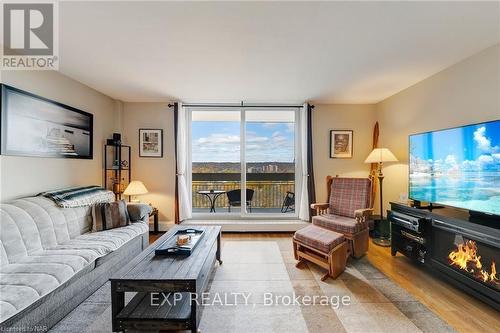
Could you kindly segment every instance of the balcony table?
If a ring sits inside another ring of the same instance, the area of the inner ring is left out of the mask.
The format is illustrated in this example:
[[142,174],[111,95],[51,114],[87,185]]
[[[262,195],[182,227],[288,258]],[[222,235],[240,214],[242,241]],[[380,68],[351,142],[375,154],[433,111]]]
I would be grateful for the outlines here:
[[226,193],[226,191],[222,190],[203,190],[197,192],[198,194],[206,196],[209,200],[210,204],[210,212],[216,212],[215,207],[216,200],[222,195]]

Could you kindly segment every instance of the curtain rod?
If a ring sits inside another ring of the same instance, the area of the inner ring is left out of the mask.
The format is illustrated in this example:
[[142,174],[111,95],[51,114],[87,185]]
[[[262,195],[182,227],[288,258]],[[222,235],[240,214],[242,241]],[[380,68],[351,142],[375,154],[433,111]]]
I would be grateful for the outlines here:
[[304,106],[302,105],[258,105],[254,104],[250,105],[238,104],[231,104],[233,105],[227,104],[181,104],[185,107],[192,107],[213,108],[226,108],[224,107],[233,108],[242,108],[240,107],[249,108],[301,108]]

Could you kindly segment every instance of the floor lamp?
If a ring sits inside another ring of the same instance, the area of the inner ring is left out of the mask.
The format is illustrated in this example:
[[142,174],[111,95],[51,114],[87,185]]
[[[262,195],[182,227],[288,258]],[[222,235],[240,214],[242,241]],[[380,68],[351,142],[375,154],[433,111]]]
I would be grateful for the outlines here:
[[[377,176],[379,183],[380,205],[380,223],[387,223],[384,219],[383,212],[383,182],[384,176],[382,172],[382,166],[384,162],[397,162],[398,160],[390,150],[386,148],[375,148],[369,155],[366,159],[364,163],[378,163]],[[387,238],[382,235],[378,238],[374,238],[373,241],[376,245],[385,246],[391,246],[390,234],[390,230]]]

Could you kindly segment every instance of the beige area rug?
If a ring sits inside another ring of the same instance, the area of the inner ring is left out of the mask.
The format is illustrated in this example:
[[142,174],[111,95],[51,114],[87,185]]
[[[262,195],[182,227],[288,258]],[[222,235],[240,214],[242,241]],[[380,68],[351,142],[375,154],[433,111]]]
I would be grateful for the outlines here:
[[[451,328],[431,311],[387,278],[364,259],[356,260],[350,259],[346,271],[336,280],[329,279],[323,283],[320,278],[324,271],[314,265],[307,265],[300,269],[296,268],[289,238],[276,241],[232,241],[224,242],[222,253],[223,264],[217,267],[211,283],[208,299],[202,313],[200,328],[203,333],[236,332],[240,333],[303,332],[319,333],[336,332],[360,332],[364,333],[393,332],[454,332]],[[53,328],[52,332],[111,332],[110,287],[107,283]],[[295,297],[297,303],[292,302]]]

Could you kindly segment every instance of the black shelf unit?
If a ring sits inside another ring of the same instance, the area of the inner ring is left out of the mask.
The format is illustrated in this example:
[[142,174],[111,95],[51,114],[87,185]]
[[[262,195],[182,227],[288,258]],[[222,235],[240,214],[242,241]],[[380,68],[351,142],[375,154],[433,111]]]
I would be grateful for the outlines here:
[[104,187],[114,192],[116,201],[122,199],[122,194],[131,180],[131,146],[125,145],[106,145],[104,147]]

